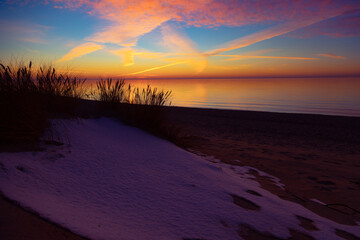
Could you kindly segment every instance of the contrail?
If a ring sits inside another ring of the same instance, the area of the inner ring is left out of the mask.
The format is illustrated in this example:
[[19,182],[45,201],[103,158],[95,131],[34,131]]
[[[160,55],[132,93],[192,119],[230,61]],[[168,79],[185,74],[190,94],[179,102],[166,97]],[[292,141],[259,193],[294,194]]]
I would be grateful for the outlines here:
[[305,19],[301,21],[292,22],[284,24],[252,34],[247,36],[230,41],[224,44],[220,48],[211,50],[203,53],[202,54],[206,56],[211,56],[219,54],[228,51],[240,48],[246,47],[255,43],[265,40],[288,33],[301,28],[306,27],[321,21],[334,17],[338,16],[344,13],[348,9],[340,9],[342,10],[337,9],[330,12],[325,16],[324,15],[320,16],[314,16],[314,18],[309,19]]
[[184,63],[188,62],[189,61],[180,61],[182,62],[177,62],[168,64],[166,65],[155,67],[140,71],[128,74],[125,75],[133,75],[142,73],[151,71],[163,68],[170,66],[171,66]]

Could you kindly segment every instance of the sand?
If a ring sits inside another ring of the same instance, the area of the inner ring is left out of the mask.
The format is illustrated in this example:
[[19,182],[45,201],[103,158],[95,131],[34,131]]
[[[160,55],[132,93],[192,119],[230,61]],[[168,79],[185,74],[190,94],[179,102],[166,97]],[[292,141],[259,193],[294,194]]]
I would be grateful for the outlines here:
[[46,220],[39,217],[35,214],[21,207],[14,202],[0,195],[0,239],[5,240],[27,240],[31,239],[42,240],[74,240],[87,239],[78,236],[67,230],[55,224],[51,223]]
[[[352,225],[360,219],[360,137],[360,119],[353,117],[344,117],[298,114],[285,114],[242,111],[199,109],[189,108],[171,107],[166,109],[166,113],[170,121],[179,128],[184,136],[183,144],[188,150],[201,155],[211,155],[228,164],[251,166],[276,177],[285,185],[285,189],[278,188],[270,178],[262,176],[254,169],[252,173],[265,188],[285,199],[299,203],[318,214],[340,223]],[[2,210],[0,235],[2,239],[20,239],[25,236],[31,236],[22,239],[63,239],[64,234],[69,234],[64,239],[81,239],[65,230],[38,218],[36,215],[28,213],[12,203],[1,198],[0,203]],[[259,233],[243,225],[242,230],[255,239],[259,237]],[[339,231],[338,235],[348,239],[352,239],[351,235]],[[303,225],[311,228],[311,220],[302,219]],[[20,217],[21,221],[13,220]],[[21,235],[14,236],[14,232]]]
[[[329,218],[340,223],[353,224],[360,219],[360,118],[354,117],[327,116],[323,115],[295,114],[203,109],[181,108],[167,108],[169,119],[183,130],[183,134],[187,136],[185,144],[189,150],[200,154],[211,155],[229,164],[251,166],[276,177],[286,186],[284,191],[265,177],[260,177],[256,171],[252,171],[266,189],[286,199],[299,203],[318,214]],[[319,201],[325,204],[319,204]]]

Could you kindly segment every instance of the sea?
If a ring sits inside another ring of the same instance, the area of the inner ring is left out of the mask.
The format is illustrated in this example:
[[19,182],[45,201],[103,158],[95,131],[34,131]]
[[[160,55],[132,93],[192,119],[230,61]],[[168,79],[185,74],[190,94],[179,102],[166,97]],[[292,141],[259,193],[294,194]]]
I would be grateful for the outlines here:
[[230,79],[146,79],[126,80],[126,82],[142,88],[148,85],[167,91],[172,91],[171,105],[176,106],[203,108],[246,110],[274,112],[319,114],[328,115],[355,116],[360,117],[360,77],[326,78],[252,78]]

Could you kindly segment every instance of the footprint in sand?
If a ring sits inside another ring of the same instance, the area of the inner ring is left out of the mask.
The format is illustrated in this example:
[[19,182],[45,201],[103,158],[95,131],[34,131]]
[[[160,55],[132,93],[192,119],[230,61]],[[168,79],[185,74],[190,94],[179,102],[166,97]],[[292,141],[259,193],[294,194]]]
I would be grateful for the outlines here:
[[246,192],[253,195],[257,196],[261,196],[259,197],[263,196],[259,193],[255,191],[251,190],[247,190]]
[[251,201],[243,197],[238,196],[233,194],[231,194],[231,195],[233,199],[233,203],[245,209],[250,210],[260,210],[260,206],[259,206]]
[[335,234],[336,232],[336,235],[344,239],[349,240],[360,240],[360,238],[354,235],[343,230],[336,229]]
[[301,222],[300,223],[299,225],[305,229],[311,231],[315,231],[319,230],[316,226],[313,220],[311,220],[311,219],[296,215],[297,219]]

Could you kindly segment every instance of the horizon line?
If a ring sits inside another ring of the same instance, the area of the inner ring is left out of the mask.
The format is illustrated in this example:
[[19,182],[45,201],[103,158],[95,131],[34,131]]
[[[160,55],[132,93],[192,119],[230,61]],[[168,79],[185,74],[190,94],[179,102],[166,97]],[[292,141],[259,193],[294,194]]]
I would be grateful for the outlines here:
[[112,77],[92,77],[87,79],[90,80],[105,79],[110,78],[115,79],[136,80],[172,80],[170,79],[178,80],[185,79],[183,80],[190,79],[262,79],[266,78],[270,79],[275,78],[355,78],[359,77],[360,79],[360,74],[356,74],[357,75],[309,75],[301,76],[297,75],[281,76],[245,76],[223,77],[172,77],[130,77],[130,78],[122,76]]

